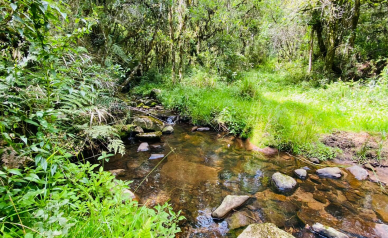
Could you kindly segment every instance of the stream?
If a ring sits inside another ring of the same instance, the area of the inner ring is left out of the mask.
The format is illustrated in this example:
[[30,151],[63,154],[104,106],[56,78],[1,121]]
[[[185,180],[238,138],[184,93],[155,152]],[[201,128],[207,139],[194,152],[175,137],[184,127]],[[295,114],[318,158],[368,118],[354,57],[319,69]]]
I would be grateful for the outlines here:
[[[177,212],[181,210],[186,219],[180,224],[182,231],[178,237],[237,237],[249,223],[272,222],[280,228],[292,233],[296,237],[317,237],[306,226],[318,222],[332,227],[352,237],[388,237],[388,232],[382,222],[388,217],[388,196],[383,194],[380,185],[367,181],[358,181],[343,168],[344,176],[340,179],[321,178],[316,175],[314,166],[304,163],[290,155],[283,153],[270,157],[266,157],[254,151],[248,140],[242,140],[229,135],[213,131],[191,132],[192,126],[183,123],[174,125],[174,134],[163,135],[161,141],[149,142],[150,152],[137,152],[140,142],[134,140],[126,146],[126,155],[113,157],[105,166],[105,170],[126,169],[126,174],[117,178],[124,180],[132,180],[130,187],[133,192],[152,169],[159,163],[161,159],[149,160],[151,154],[167,154],[173,150],[147,178],[136,192],[140,199],[140,203],[152,206],[169,202]],[[279,172],[295,177],[293,170],[308,166],[308,178],[304,180],[297,179],[298,187],[294,193],[287,195],[276,193],[271,184],[272,173]],[[221,203],[226,195],[247,195],[252,196],[244,205],[232,212],[224,220],[214,220],[210,215]]]

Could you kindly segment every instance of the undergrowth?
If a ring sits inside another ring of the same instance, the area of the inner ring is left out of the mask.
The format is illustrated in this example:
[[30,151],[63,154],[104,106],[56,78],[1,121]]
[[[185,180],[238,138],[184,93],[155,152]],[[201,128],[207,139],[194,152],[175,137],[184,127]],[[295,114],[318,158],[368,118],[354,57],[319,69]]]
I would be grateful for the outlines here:
[[253,143],[261,146],[268,145],[297,153],[324,159],[333,158],[337,152],[323,145],[319,140],[321,135],[325,133],[330,133],[334,130],[375,132],[379,133],[388,131],[388,103],[387,70],[378,78],[355,82],[345,82],[340,79],[332,82],[320,75],[313,75],[309,76],[303,73],[304,68],[293,65],[278,66],[273,63],[249,72],[241,73],[240,79],[230,82],[223,78],[199,69],[194,70],[177,85],[172,85],[168,77],[164,77],[164,84],[155,84],[149,81],[134,88],[133,93],[147,94],[154,87],[163,89],[160,98],[165,107],[176,110],[191,117],[194,124],[208,124],[217,129],[225,129],[234,134],[239,134],[245,137],[250,137]]

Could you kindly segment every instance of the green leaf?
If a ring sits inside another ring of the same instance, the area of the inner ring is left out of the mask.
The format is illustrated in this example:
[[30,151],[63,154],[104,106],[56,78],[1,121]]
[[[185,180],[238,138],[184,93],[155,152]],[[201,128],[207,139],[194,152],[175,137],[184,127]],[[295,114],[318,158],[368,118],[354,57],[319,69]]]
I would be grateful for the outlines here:
[[27,119],[23,121],[25,121],[25,122],[36,126],[39,127],[39,123],[38,125],[36,122],[29,119]]
[[22,175],[19,169],[9,169],[8,172],[15,175],[20,175],[21,176]]
[[21,136],[20,138],[27,146],[27,138],[25,136]]
[[10,5],[13,11],[15,11],[17,9],[17,5],[13,3],[10,4]]
[[41,162],[41,166],[45,172],[46,170],[47,172],[47,164],[48,166],[46,159],[42,159]]

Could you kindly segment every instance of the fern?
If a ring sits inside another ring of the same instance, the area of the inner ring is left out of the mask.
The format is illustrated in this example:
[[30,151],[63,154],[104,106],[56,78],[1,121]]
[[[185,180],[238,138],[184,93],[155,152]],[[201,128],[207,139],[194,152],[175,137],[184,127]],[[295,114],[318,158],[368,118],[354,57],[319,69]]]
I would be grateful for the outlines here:
[[112,48],[113,53],[120,57],[125,63],[126,61],[126,63],[130,61],[129,57],[127,55],[124,51],[119,45],[115,44],[114,45],[113,43]]

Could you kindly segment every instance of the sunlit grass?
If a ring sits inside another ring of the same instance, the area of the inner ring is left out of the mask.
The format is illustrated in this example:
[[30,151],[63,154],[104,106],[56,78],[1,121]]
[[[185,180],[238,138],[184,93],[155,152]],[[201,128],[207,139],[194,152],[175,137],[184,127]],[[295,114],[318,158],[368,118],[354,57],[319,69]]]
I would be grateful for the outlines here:
[[[378,133],[388,131],[388,89],[387,85],[371,82],[366,84],[356,83],[347,83],[340,81],[333,83],[321,83],[318,87],[316,82],[299,81],[295,84],[295,79],[292,74],[287,71],[271,71],[263,69],[244,73],[240,79],[232,83],[227,83],[220,78],[197,72],[185,78],[181,84],[173,86],[167,83],[163,85],[156,85],[163,88],[163,93],[160,99],[167,108],[174,109],[191,116],[193,123],[217,125],[222,124],[227,125],[232,132],[246,134],[251,138],[252,142],[260,146],[269,145],[281,147],[286,147],[297,152],[309,145],[319,143],[319,136],[336,130],[353,131],[357,132],[364,131]],[[136,91],[142,91],[142,85]],[[202,79],[207,82],[200,83]]]

